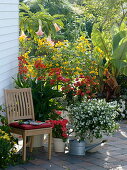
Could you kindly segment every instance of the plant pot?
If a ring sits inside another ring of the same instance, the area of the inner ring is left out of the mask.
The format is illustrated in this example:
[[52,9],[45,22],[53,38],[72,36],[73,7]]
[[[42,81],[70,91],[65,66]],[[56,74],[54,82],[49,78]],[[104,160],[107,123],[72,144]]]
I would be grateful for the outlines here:
[[69,153],[72,155],[85,155],[85,141],[80,141],[80,142],[75,139],[73,140],[74,139],[70,140],[69,141]]
[[33,147],[42,147],[43,145],[43,139],[44,135],[36,135],[38,136],[34,136]]
[[54,147],[54,151],[57,152],[64,152],[65,148],[65,142],[63,142],[63,140],[59,138],[53,138]]

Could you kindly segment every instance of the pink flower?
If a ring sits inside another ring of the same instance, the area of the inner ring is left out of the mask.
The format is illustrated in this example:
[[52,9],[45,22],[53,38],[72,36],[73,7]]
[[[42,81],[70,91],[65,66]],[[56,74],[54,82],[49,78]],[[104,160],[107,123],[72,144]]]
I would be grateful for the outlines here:
[[57,32],[60,30],[60,27],[55,23],[53,24]]
[[51,46],[54,46],[54,42],[51,40],[51,36],[50,34],[47,38],[47,41],[50,42]]
[[44,33],[42,30],[41,24],[40,26],[39,24],[39,28],[37,32],[35,33],[39,36],[42,36]]
[[20,39],[25,39],[27,37],[24,32],[25,31],[21,30],[21,34],[19,38]]

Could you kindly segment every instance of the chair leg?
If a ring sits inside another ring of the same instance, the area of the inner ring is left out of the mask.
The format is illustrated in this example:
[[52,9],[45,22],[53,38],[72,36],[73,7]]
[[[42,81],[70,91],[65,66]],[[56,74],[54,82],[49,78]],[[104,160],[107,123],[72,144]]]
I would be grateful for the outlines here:
[[23,161],[26,161],[26,136],[24,132],[23,135],[23,153],[22,157]]
[[50,161],[51,157],[51,150],[52,138],[52,133],[51,131],[48,135],[48,158]]
[[30,139],[30,152],[32,152],[33,148],[34,136],[31,136]]

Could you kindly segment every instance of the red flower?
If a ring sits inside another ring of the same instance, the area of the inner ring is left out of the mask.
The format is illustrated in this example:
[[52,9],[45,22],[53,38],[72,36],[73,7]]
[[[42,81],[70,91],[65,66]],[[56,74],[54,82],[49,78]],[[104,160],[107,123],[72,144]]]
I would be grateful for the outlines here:
[[25,80],[28,78],[25,76],[22,78]]
[[25,66],[20,66],[19,69],[19,74],[26,74],[28,71],[27,67]]
[[62,121],[65,126],[68,122],[68,120],[67,119],[63,119]]
[[85,78],[85,76],[84,75],[80,75],[79,79],[80,78]]
[[82,90],[80,89],[78,90],[77,91],[77,95],[81,95]]
[[65,133],[62,133],[62,135],[65,139],[66,138],[69,136]]
[[37,62],[36,60],[34,65],[36,69],[45,69],[46,67],[42,62],[41,60],[37,60]]
[[82,91],[81,96],[84,96],[86,94],[83,92]]
[[87,94],[91,93],[91,91],[89,90],[87,90],[86,93]]
[[56,80],[52,79],[50,81],[51,86],[52,85],[54,85]]
[[57,76],[61,74],[61,69],[59,68],[51,68],[50,73],[49,71],[49,76],[56,75]]
[[55,114],[56,113],[59,115],[63,114],[62,113],[62,111],[59,111],[55,110]]
[[41,80],[45,77],[41,76],[37,78],[37,80]]
[[63,91],[67,88],[64,87],[62,87],[61,90]]
[[78,78],[74,79],[77,81],[80,79]]
[[65,127],[63,127],[61,128],[63,132],[66,132],[67,130],[67,128]]

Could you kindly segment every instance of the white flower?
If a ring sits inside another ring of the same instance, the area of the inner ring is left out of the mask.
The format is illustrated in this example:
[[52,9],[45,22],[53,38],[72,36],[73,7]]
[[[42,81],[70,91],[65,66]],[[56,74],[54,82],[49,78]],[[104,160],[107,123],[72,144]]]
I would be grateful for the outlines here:
[[[117,126],[116,125],[115,118],[118,114],[117,110],[118,108],[117,102],[113,102],[107,103],[104,99],[98,100],[100,99],[91,99],[87,100],[85,99],[82,103],[78,103],[70,106],[70,113],[72,120],[72,124],[74,124],[74,130],[78,137],[83,138],[84,134],[87,134],[87,132],[89,137],[88,129],[90,133],[91,130],[93,134],[93,136],[97,137],[101,137],[102,135],[102,133],[111,133],[115,131]],[[79,130],[80,128],[80,132]]]

